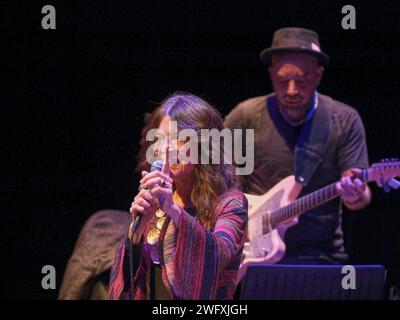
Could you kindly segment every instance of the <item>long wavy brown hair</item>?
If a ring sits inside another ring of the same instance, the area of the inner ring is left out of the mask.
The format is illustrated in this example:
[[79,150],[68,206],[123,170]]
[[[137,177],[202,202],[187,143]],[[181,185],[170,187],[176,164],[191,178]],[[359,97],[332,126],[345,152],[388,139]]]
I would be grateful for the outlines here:
[[[183,129],[192,129],[196,131],[200,142],[201,129],[216,129],[220,131],[224,129],[222,118],[218,111],[208,103],[202,99],[192,94],[184,92],[176,92],[164,100],[151,114],[147,115],[144,128],[142,129],[138,159],[137,172],[139,173],[143,170],[149,171],[151,165],[146,158],[146,151],[152,145],[153,141],[146,141],[146,135],[149,130],[158,128],[163,118],[167,116],[172,120],[177,122],[178,132]],[[238,186],[238,182],[233,165],[224,163],[224,144],[221,140],[220,147],[220,164],[212,164],[211,151],[209,155],[209,164],[196,164],[195,168],[193,186],[191,193],[191,201],[195,205],[197,213],[197,219],[206,227],[210,229],[214,226],[213,214],[219,197],[228,190]]]

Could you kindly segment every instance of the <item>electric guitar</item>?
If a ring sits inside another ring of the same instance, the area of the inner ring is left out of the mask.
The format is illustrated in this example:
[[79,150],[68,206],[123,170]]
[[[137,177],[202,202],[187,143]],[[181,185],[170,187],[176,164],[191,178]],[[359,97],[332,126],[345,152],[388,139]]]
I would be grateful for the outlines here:
[[[319,206],[339,196],[336,187],[336,182],[302,197],[298,199],[297,198],[302,188],[302,184],[295,181],[295,176],[289,176],[281,181],[266,193],[260,196],[246,194],[249,204],[248,239],[243,252],[243,260],[239,269],[237,277],[237,284],[241,281],[246,271],[249,264],[274,264],[278,262],[283,258],[286,248],[284,241],[285,234],[288,229],[298,223],[298,217],[303,213]],[[365,183],[375,181],[379,187],[383,187],[387,191],[391,188],[396,189],[400,187],[400,182],[392,178],[400,176],[400,161],[397,159],[389,159],[373,164],[370,168],[362,170],[361,174],[357,176]]]

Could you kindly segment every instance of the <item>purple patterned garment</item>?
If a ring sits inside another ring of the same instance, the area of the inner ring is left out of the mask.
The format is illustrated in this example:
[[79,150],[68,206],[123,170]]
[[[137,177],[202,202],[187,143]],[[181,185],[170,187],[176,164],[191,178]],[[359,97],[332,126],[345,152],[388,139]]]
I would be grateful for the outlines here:
[[[247,216],[248,204],[243,193],[236,189],[231,189],[220,197],[214,216],[214,229],[210,231],[200,224],[198,220],[182,209],[179,221],[179,228],[176,228],[172,221],[167,217],[160,235],[158,247],[158,256],[162,272],[163,281],[173,299],[197,300],[202,299],[233,299],[236,276],[240,263],[243,247],[246,236],[248,215]],[[130,286],[124,279],[130,278],[123,272],[128,272],[124,259],[128,259],[125,249],[126,245],[124,240],[119,247],[111,272],[109,291],[109,299],[129,299]],[[150,299],[150,270],[151,258],[146,246],[142,245],[139,250],[141,257],[140,262],[134,273],[134,299]]]

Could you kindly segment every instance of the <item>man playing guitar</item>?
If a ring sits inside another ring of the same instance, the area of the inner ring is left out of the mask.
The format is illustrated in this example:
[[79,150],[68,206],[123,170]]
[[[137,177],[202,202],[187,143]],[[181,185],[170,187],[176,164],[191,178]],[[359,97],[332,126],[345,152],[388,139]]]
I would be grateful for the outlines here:
[[323,76],[324,68],[330,58],[321,51],[317,34],[313,31],[300,28],[284,28],[275,32],[271,47],[261,52],[260,57],[263,63],[267,65],[274,91],[272,94],[249,99],[236,106],[225,119],[225,125],[229,128],[254,129],[255,139],[254,154],[255,158],[254,171],[251,175],[242,176],[242,191],[255,195],[262,195],[283,179],[291,175],[296,176],[292,186],[294,199],[310,193],[336,181],[336,190],[340,197],[335,198],[299,216],[299,222],[287,230],[285,238],[286,249],[284,256],[270,263],[305,264],[343,264],[348,257],[343,247],[342,218],[342,202],[349,210],[356,211],[368,205],[371,199],[370,189],[362,179],[353,176],[360,173],[360,169],[368,168],[369,164],[363,123],[357,111],[351,107],[317,92],[317,88]]

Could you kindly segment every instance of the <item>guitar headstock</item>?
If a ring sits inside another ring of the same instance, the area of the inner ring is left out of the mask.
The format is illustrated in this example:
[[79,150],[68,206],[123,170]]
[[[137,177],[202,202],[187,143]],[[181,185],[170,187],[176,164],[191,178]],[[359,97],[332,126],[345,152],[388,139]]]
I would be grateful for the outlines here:
[[400,176],[400,159],[396,158],[392,158],[388,159],[385,159],[380,162],[374,164],[368,169],[366,171],[364,176],[366,181],[375,181],[379,187],[383,187],[386,188],[391,179]]

